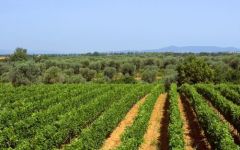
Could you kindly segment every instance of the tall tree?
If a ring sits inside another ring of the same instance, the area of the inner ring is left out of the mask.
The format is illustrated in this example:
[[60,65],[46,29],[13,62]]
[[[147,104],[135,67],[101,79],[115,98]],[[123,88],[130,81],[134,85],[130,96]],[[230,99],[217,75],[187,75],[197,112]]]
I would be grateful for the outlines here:
[[16,48],[14,53],[10,56],[10,61],[23,61],[27,60],[27,49],[21,48]]
[[201,82],[212,82],[214,78],[214,70],[202,59],[198,58],[194,56],[190,56],[186,58],[185,58],[181,64],[177,67],[178,76],[177,77],[178,83],[181,84],[186,83],[193,84]]

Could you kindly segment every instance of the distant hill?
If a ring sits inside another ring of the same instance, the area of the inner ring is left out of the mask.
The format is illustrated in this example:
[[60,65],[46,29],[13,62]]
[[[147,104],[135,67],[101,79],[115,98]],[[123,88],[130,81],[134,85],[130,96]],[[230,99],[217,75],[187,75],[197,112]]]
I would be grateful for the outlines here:
[[225,47],[209,46],[186,46],[182,47],[172,46],[168,46],[170,47],[159,48],[161,49],[145,50],[142,51],[146,52],[175,52],[179,53],[190,52],[194,53],[205,52],[227,52],[231,53],[234,52],[240,52],[240,49],[239,48],[231,47]]
[[[104,51],[104,53],[119,53],[138,52],[172,52],[179,53],[190,52],[194,53],[207,52],[212,53],[219,52],[236,53],[234,52],[240,53],[240,48],[232,47],[226,47],[208,46],[185,46],[181,47],[175,46],[170,46],[168,47],[161,48],[157,49],[141,50],[128,50],[110,51]],[[66,51],[64,52],[59,51],[55,50],[56,51],[40,50],[42,51],[36,50],[29,50],[28,52],[31,54],[67,54]],[[11,54],[15,51],[13,50],[8,50],[0,49],[0,55],[4,55]],[[69,51],[70,54],[81,54],[84,52],[73,51]]]

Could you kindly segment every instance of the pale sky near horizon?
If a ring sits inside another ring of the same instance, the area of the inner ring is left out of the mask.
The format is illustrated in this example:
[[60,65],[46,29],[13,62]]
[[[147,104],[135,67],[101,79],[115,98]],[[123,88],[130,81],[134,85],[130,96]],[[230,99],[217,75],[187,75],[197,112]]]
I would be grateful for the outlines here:
[[171,45],[184,46],[220,46],[225,47],[232,46],[240,48],[240,0],[200,0],[196,1],[190,0],[83,0],[0,0],[0,50],[3,49],[11,50],[17,47],[23,47],[36,52],[76,52],[99,51],[155,49]]

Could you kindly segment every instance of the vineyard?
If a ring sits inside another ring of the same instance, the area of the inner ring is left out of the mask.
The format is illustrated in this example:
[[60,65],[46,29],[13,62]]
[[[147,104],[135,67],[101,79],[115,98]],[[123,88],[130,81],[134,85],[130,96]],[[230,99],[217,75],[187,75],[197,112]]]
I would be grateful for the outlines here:
[[159,84],[88,84],[69,84],[37,85],[14,87],[8,84],[1,84],[0,91],[0,149],[21,149],[25,150],[32,149],[60,149],[73,150],[77,149],[81,150],[94,149],[108,150],[112,149],[123,150],[133,150],[137,149],[144,150],[158,149],[165,150],[203,149],[236,150],[240,149],[240,85],[220,84],[216,85],[208,84],[198,84],[192,85],[184,84],[180,87],[172,83],[169,89],[165,89],[163,85]]

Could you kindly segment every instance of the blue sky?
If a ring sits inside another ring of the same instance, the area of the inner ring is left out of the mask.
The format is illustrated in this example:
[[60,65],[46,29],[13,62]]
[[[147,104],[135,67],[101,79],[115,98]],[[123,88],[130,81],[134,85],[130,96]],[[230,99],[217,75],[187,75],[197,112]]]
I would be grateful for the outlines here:
[[196,45],[199,46],[221,46],[225,47],[229,46],[240,47],[240,0],[150,0],[0,0],[0,49],[13,49],[17,47],[22,47],[39,52],[75,52],[119,50],[131,50],[154,49],[171,45],[184,46]]

